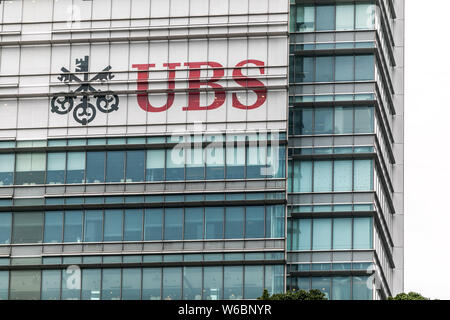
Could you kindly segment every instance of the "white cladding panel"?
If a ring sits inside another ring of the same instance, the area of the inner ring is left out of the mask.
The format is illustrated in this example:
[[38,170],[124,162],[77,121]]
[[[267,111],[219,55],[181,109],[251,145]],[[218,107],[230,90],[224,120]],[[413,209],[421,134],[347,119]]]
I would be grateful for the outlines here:
[[[194,123],[205,123],[204,129],[211,131],[231,129],[273,129],[286,130],[288,70],[288,0],[98,0],[92,1],[70,0],[2,1],[0,9],[3,13],[0,30],[0,137],[41,138],[69,135],[159,134],[186,129]],[[119,100],[118,109],[105,114],[97,104],[99,91],[116,94]],[[52,112],[52,102],[55,96],[61,97],[53,105],[66,108],[71,105],[71,112]],[[77,96],[65,100],[65,104],[58,104],[69,92]],[[175,71],[168,71],[167,63],[176,64]],[[89,92],[88,101],[83,101],[82,90]],[[202,63],[198,72],[192,63]],[[84,110],[87,123],[80,122]],[[103,81],[94,78],[103,72]]]

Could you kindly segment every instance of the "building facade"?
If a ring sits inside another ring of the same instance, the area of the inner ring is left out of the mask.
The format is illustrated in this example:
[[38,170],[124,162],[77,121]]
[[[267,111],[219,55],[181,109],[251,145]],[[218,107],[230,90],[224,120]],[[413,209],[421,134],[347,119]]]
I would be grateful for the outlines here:
[[253,299],[261,295],[264,288],[275,294],[290,289],[323,289],[329,299],[382,299],[403,290],[403,1],[391,0],[317,3],[310,1],[266,0],[14,0],[0,3],[0,299],[90,300],[147,299]]
[[331,299],[383,299],[403,291],[403,109],[404,1],[334,1],[292,1],[290,11],[289,161],[288,186],[287,288],[304,289],[319,288],[327,293]]

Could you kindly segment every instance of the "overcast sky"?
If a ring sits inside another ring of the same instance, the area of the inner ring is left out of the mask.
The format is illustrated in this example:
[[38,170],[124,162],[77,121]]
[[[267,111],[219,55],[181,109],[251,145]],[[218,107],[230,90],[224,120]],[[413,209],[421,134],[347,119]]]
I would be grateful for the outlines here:
[[449,36],[450,0],[427,0],[426,2],[418,0],[406,0],[406,102],[405,119],[406,123],[405,198],[405,291],[417,291],[433,299],[450,299],[450,277],[446,274],[450,266],[450,192],[448,188],[450,183],[450,38]]

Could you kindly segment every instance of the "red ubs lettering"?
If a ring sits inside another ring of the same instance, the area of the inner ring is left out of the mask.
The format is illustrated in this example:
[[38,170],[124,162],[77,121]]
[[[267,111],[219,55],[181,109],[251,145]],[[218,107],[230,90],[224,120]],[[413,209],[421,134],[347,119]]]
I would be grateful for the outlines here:
[[[219,63],[210,61],[208,62],[194,62],[184,63],[184,66],[188,67],[189,78],[188,91],[188,105],[181,108],[185,111],[212,110],[222,106],[226,99],[226,92],[224,87],[218,83],[224,76],[224,67]],[[140,108],[148,112],[161,112],[166,111],[173,106],[175,95],[175,88],[176,68],[181,66],[181,63],[166,63],[162,66],[167,67],[168,73],[168,83],[166,104],[158,107],[151,104],[147,91],[149,88],[149,70],[155,67],[155,64],[133,64],[132,67],[138,70],[137,89],[137,98]],[[243,75],[242,70],[245,66],[254,65],[258,67],[260,74],[265,74],[265,65],[263,61],[249,59],[239,62],[233,70],[232,76],[235,82],[243,88],[253,91],[256,95],[256,102],[251,105],[245,105],[239,99],[236,93],[232,93],[232,106],[238,109],[246,110],[250,110],[258,108],[264,104],[267,98],[267,87],[260,80]],[[214,100],[210,105],[202,106],[200,102],[200,87],[208,87],[212,89],[214,93]],[[213,68],[213,73],[212,77],[206,80],[200,80],[201,71],[204,67]]]

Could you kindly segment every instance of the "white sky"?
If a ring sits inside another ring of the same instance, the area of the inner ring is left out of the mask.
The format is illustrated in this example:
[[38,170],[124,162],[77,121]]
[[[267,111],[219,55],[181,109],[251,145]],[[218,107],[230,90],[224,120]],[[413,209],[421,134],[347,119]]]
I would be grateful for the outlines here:
[[433,299],[450,299],[450,278],[447,274],[450,264],[450,192],[447,188],[450,184],[450,95],[450,40],[448,23],[450,19],[450,0],[406,0],[406,96],[405,119],[406,123],[405,136],[406,149],[405,170],[405,291],[416,291]]

